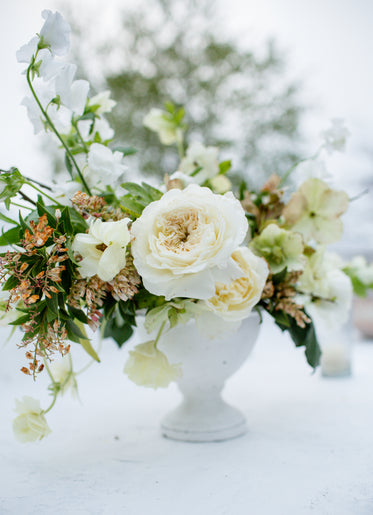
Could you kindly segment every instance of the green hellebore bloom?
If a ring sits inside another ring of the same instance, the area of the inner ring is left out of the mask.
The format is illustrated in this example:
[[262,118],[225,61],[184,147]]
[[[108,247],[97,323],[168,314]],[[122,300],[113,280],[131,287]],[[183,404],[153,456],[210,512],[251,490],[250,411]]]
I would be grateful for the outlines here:
[[344,191],[340,191],[332,190],[326,183],[317,178],[313,178],[306,181],[302,184],[297,192],[292,195],[290,200],[283,212],[286,222],[293,230],[302,234],[305,241],[307,242],[312,239],[319,243],[326,244],[334,243],[340,239],[343,231],[343,224],[339,217],[347,210],[349,201],[348,196]]
[[250,244],[251,247],[256,254],[265,258],[270,266],[272,273],[276,274],[286,268],[290,271],[298,270],[302,270],[304,266],[305,260],[303,253],[304,248],[302,238],[300,234],[278,227],[276,224],[272,223],[265,228],[260,235],[254,238]]

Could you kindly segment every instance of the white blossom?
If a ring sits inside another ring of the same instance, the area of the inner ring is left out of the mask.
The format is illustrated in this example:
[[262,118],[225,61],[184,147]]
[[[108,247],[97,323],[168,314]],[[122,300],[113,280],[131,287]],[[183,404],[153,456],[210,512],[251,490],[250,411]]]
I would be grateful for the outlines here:
[[101,144],[95,143],[91,145],[88,156],[88,167],[84,169],[84,175],[89,185],[108,184],[115,186],[117,182],[121,179],[127,167],[123,163],[123,155],[121,152],[117,151],[112,152],[109,148]]
[[44,24],[40,32],[40,36],[44,44],[47,45],[53,55],[61,56],[66,55],[69,50],[71,28],[69,24],[67,23],[59,12],[54,13],[49,10],[42,10],[42,16],[45,20]]
[[165,112],[156,108],[154,108],[144,117],[143,122],[144,126],[157,133],[160,139],[161,143],[166,145],[170,145],[178,141],[178,130],[173,122],[167,119],[167,116]]
[[345,149],[347,139],[350,135],[350,131],[346,128],[344,124],[344,120],[339,118],[335,118],[331,120],[331,127],[321,133],[321,137],[322,137],[324,141],[323,145],[329,154],[335,151],[343,152]]
[[343,263],[340,257],[336,253],[326,252],[322,247],[308,258],[307,264],[302,275],[297,284],[297,290],[302,294],[295,298],[296,302],[304,305],[307,312],[311,317],[317,326],[324,330],[329,330],[340,327],[348,318],[352,302],[352,285],[350,279],[341,269]]
[[39,40],[39,37],[35,36],[27,43],[27,44],[22,45],[18,51],[17,49],[16,55],[17,61],[21,63],[30,63],[32,57],[35,53],[36,52]]
[[138,385],[143,386],[150,387],[155,389],[161,387],[166,388],[170,382],[175,381],[182,375],[180,364],[170,364],[165,354],[156,348],[153,341],[149,341],[138,345],[133,350],[129,352],[129,358],[124,367],[124,371],[128,376],[131,381]]
[[69,109],[76,115],[83,115],[89,89],[89,83],[85,80],[74,80],[75,75],[77,68],[75,64],[68,64],[62,68],[55,79],[55,87],[56,95],[58,95],[63,105]]
[[[183,158],[179,166],[179,170],[185,174],[190,176],[192,175],[195,182],[201,185],[206,181],[218,175],[219,171],[219,166],[218,157],[219,149],[216,147],[206,147],[198,142],[193,142],[187,150],[185,158]],[[195,173],[197,169],[199,171]]]
[[95,111],[96,114],[99,115],[106,113],[111,112],[113,107],[116,105],[116,102],[110,98],[111,91],[107,90],[101,92],[94,96],[89,99],[89,106],[99,106]]
[[161,199],[148,205],[138,219],[133,223],[131,231],[133,237],[132,250],[135,266],[142,278],[146,289],[156,295],[164,295],[167,300],[177,297],[208,299],[214,295],[216,282],[228,283],[241,276],[242,272],[240,268],[230,255],[242,243],[247,232],[248,224],[241,203],[230,192],[223,196],[214,194],[210,189],[192,184],[183,190],[173,189],[164,194]]
[[110,281],[115,277],[126,264],[126,248],[130,240],[130,234],[127,226],[130,219],[124,219],[112,222],[103,222],[100,218],[91,222],[88,234],[84,233],[79,233],[76,235],[72,245],[72,250],[80,254],[83,259],[79,263],[79,270],[82,277],[91,277],[96,275],[104,281]]
[[232,257],[239,266],[241,270],[241,275],[242,276],[227,284],[219,282],[215,283],[215,295],[209,299],[203,302],[207,309],[226,320],[231,321],[241,321],[249,316],[253,308],[260,300],[269,272],[268,265],[264,259],[255,255],[248,247],[240,247],[233,252]]
[[21,443],[31,442],[39,440],[48,435],[51,431],[47,423],[42,410],[40,406],[40,402],[28,396],[24,396],[21,401],[16,399],[16,411],[18,415],[13,422],[13,430],[16,437]]

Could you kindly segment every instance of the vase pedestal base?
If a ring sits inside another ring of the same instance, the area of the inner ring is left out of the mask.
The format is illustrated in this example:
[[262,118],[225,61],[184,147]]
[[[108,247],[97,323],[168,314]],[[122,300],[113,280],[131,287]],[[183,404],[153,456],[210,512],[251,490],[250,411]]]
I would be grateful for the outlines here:
[[164,418],[161,425],[161,429],[163,436],[171,439],[190,442],[214,442],[232,439],[240,436],[246,433],[248,429],[245,417],[236,409],[222,401],[216,406],[211,406],[192,405],[188,402],[184,402]]

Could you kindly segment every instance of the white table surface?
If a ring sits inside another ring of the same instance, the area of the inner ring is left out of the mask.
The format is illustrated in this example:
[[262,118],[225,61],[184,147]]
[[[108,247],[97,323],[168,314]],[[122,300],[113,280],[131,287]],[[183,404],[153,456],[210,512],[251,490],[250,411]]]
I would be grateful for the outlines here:
[[161,438],[159,427],[162,416],[178,403],[179,395],[174,384],[166,390],[154,391],[132,385],[122,371],[128,349],[118,350],[112,342],[105,343],[101,364],[93,366],[79,378],[80,403],[66,394],[48,415],[48,421],[53,433],[38,444],[20,444],[15,441],[11,428],[15,398],[26,394],[40,399],[44,408],[49,402],[45,389],[47,378],[40,377],[35,383],[17,371],[23,363],[23,352],[15,349],[15,337],[0,353],[0,457],[0,515],[36,514],[91,515],[102,514],[161,515],[373,515],[373,342],[356,341],[352,377],[343,379],[324,379],[318,372],[312,376],[300,349],[295,349],[291,341],[266,320],[253,354],[226,386],[225,398],[246,413],[250,431],[244,436],[227,442],[201,444],[177,442]]

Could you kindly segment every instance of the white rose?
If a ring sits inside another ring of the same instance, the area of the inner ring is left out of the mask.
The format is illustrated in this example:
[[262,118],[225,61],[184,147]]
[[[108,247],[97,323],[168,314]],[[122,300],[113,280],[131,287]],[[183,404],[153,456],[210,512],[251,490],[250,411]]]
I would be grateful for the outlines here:
[[72,250],[80,254],[84,258],[79,263],[81,277],[90,277],[96,275],[104,281],[110,281],[115,277],[126,264],[126,248],[130,240],[130,235],[127,225],[130,219],[124,219],[112,222],[106,222],[98,219],[91,222],[88,234],[84,233],[78,233],[73,241]]
[[182,375],[180,364],[170,364],[165,354],[156,348],[153,341],[150,341],[136,346],[135,349],[129,352],[129,358],[124,367],[124,371],[128,376],[131,381],[138,385],[154,388],[167,387],[171,381],[175,381]]
[[[185,159],[184,157],[179,166],[179,170],[187,175],[192,175],[196,183],[203,184],[205,181],[214,177],[219,174],[219,168],[218,155],[219,149],[216,147],[206,147],[198,142],[193,142],[187,150]],[[194,175],[193,175],[196,170],[201,169]]]
[[164,295],[167,300],[176,297],[183,297],[201,299],[209,299],[215,294],[215,282],[228,283],[242,275],[241,269],[231,256],[232,252],[241,244],[245,237],[248,227],[244,211],[239,201],[230,192],[223,196],[215,194],[209,189],[192,184],[183,190],[173,189],[164,194],[161,199],[148,205],[138,219],[133,223],[131,231],[133,236],[132,251],[135,267],[141,276],[146,289],[156,295]]
[[51,431],[47,423],[42,410],[40,406],[40,402],[28,396],[24,396],[22,401],[16,400],[16,412],[20,415],[13,420],[13,430],[16,437],[21,443],[31,442],[39,440],[48,435]]
[[248,317],[254,307],[259,301],[269,273],[268,266],[265,260],[255,255],[251,250],[246,247],[240,247],[231,255],[239,266],[242,272],[242,276],[230,283],[226,284],[217,282],[215,286],[215,295],[206,301],[204,303],[208,309],[224,319],[234,321],[240,321]]

